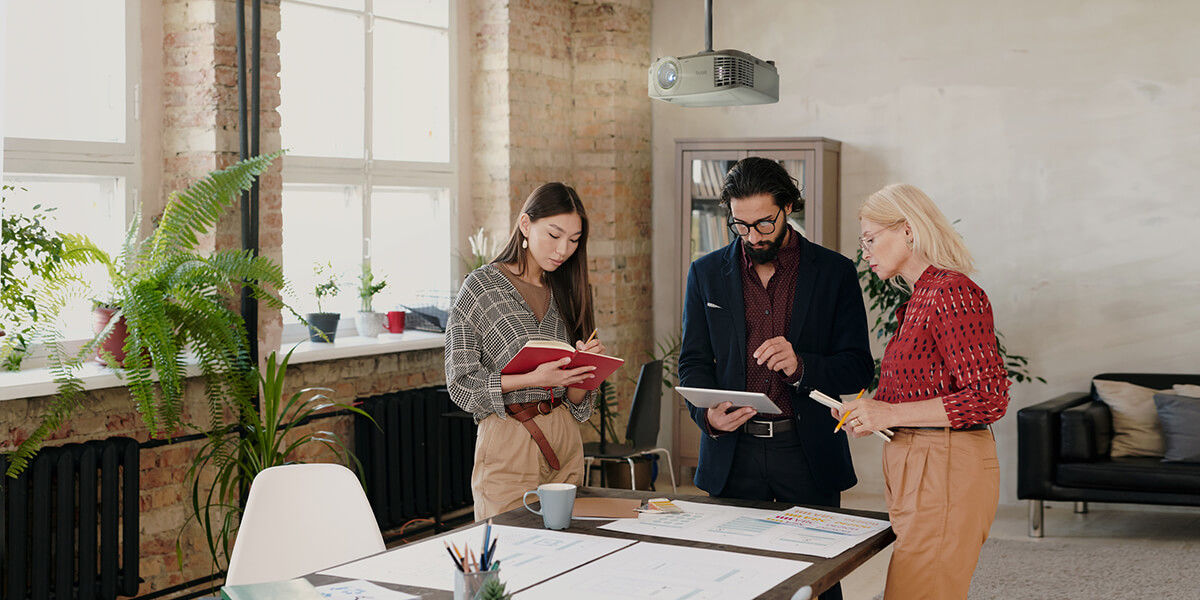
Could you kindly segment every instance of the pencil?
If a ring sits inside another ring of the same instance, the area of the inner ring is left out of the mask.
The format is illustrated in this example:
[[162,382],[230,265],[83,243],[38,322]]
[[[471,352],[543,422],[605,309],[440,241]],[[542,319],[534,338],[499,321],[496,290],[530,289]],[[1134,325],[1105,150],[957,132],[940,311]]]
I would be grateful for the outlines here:
[[[841,429],[844,424],[846,419],[850,413],[854,410],[852,409],[846,412],[838,423],[834,430],[835,433]],[[854,400],[858,400],[862,397],[865,392],[865,388],[863,388],[858,394]]]
[[847,419],[854,409],[852,408],[846,411],[841,418],[835,427],[834,432],[838,432],[843,426]]
[[448,543],[444,542],[445,547],[447,552],[450,556],[455,565],[458,570],[462,571],[462,566],[458,559],[450,548]]
[[588,338],[584,343],[585,346],[592,341],[595,337],[598,331],[598,328],[594,328],[593,332],[591,334]]

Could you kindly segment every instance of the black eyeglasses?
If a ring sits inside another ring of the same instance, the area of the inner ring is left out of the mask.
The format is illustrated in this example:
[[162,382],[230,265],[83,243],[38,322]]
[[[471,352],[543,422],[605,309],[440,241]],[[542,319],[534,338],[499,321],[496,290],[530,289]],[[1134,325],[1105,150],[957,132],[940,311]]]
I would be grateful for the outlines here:
[[729,228],[736,236],[745,236],[749,234],[751,228],[753,228],[763,235],[769,235],[775,231],[777,221],[782,213],[782,207],[780,207],[775,215],[771,218],[761,219],[752,223],[747,223],[731,218],[728,223]]

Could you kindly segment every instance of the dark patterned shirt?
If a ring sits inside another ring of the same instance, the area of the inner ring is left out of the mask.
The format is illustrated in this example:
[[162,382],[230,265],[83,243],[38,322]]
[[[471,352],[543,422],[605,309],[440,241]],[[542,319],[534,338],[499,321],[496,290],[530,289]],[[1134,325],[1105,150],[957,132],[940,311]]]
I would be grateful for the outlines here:
[[[465,411],[473,413],[477,422],[491,414],[507,419],[504,405],[550,399],[550,393],[541,388],[528,388],[502,393],[500,371],[523,347],[531,339],[556,340],[572,344],[551,292],[548,308],[540,323],[522,295],[498,269],[503,267],[488,264],[474,271],[466,277],[448,317],[445,339],[445,366],[447,387],[453,402]],[[577,420],[584,423],[591,415],[596,391],[589,391],[580,404],[565,403]],[[565,397],[566,388],[554,388],[555,397]]]
[[916,282],[911,299],[897,309],[896,314],[900,327],[888,343],[882,360],[880,383],[874,399],[891,403],[911,402],[941,397],[952,428],[992,423],[1004,415],[1007,407],[1009,382],[1004,364],[998,350],[991,306],[985,293],[964,274],[930,266]]
[[798,362],[797,370],[789,377],[782,372],[770,370],[766,363],[759,365],[753,354],[767,339],[786,335],[790,324],[800,255],[799,234],[789,226],[787,235],[788,239],[780,249],[774,262],[775,271],[765,288],[754,268],[754,264],[741,245],[743,297],[745,310],[746,336],[746,391],[764,393],[782,410],[782,415],[755,417],[762,420],[792,418],[790,395],[793,384],[803,377],[803,364]]

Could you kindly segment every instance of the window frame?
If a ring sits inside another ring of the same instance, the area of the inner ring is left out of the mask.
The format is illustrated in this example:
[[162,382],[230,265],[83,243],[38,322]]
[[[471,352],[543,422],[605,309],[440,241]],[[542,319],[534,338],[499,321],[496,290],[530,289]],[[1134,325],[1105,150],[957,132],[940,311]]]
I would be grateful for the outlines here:
[[[3,174],[108,176],[124,178],[124,212],[122,236],[136,214],[143,182],[142,152],[142,86],[145,75],[142,68],[144,59],[142,44],[142,4],[137,0],[125,0],[125,134],[123,142],[109,142],[4,136],[3,141]],[[47,356],[45,349],[35,344],[31,347],[22,363],[21,370],[43,367]],[[82,347],[90,338],[71,338],[63,341],[64,348],[71,354]]]
[[[398,187],[443,188],[448,190],[448,250],[453,254],[459,243],[459,228],[457,220],[459,201],[459,156],[458,131],[459,87],[457,73],[459,66],[459,38],[457,31],[460,7],[456,0],[448,0],[448,20],[445,28],[418,22],[374,15],[374,0],[363,0],[363,10],[342,8],[304,0],[281,0],[281,8],[288,3],[363,16],[364,87],[363,158],[326,157],[285,154],[282,160],[282,180],[285,187],[290,184],[346,185],[360,187],[362,207],[360,252],[362,265],[371,265],[372,192],[374,187]],[[448,96],[449,103],[448,122],[449,155],[447,162],[419,162],[375,159],[372,155],[374,115],[374,19],[382,19],[408,25],[445,31],[449,47],[447,68],[450,72]],[[281,343],[288,344],[308,339],[307,328],[285,314]],[[338,327],[337,338],[356,336],[353,315],[343,315]],[[451,260],[450,282],[455,281],[462,269],[456,262]],[[342,293],[355,289],[351,283]],[[287,148],[287,139],[282,139],[282,145]]]

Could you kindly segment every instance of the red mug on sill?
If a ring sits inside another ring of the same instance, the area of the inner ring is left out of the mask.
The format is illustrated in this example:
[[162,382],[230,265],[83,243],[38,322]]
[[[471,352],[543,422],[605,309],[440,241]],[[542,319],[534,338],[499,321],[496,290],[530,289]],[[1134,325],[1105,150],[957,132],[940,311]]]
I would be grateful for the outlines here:
[[405,326],[405,321],[406,313],[403,311],[387,311],[387,330],[391,333],[403,333]]

